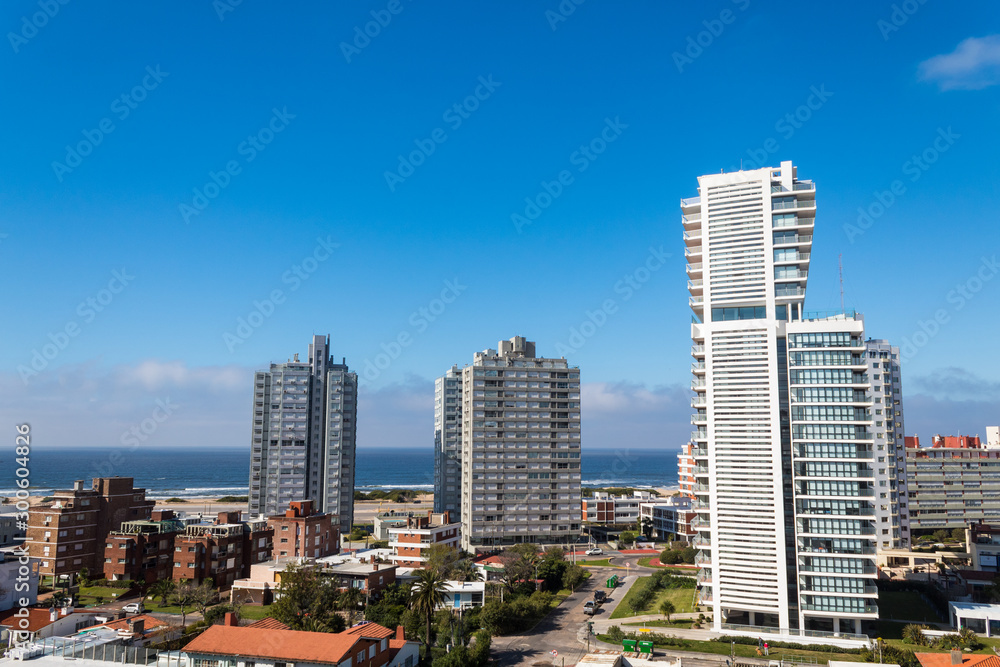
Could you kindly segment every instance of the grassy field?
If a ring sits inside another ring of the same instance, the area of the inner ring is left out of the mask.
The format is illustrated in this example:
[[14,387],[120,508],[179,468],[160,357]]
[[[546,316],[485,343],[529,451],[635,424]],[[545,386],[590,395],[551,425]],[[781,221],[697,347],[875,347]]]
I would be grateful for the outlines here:
[[[692,606],[695,590],[688,588],[665,589],[658,592],[649,606],[641,613],[648,614],[659,614],[659,607],[665,599],[674,603],[675,613],[683,613],[695,611]],[[616,608],[610,617],[611,619],[626,618],[634,615],[629,603],[633,595],[651,582],[652,576],[639,577],[622,601]]]
[[610,567],[610,561],[609,557],[604,559],[578,561],[577,564],[581,566],[590,567]]
[[925,622],[938,622],[942,620],[935,611],[917,592],[909,591],[901,591],[897,592],[880,592],[878,602],[880,620],[891,620]]
[[686,629],[690,629],[694,619],[687,618],[681,619],[672,618],[670,622],[663,620],[657,620],[641,622],[622,623],[623,630],[630,631],[635,630],[627,630],[625,626],[677,629],[677,628]]

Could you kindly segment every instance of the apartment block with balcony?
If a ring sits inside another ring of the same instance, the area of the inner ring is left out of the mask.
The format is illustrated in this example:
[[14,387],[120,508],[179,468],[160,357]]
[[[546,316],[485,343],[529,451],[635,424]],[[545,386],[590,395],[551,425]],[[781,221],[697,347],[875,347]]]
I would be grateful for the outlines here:
[[456,549],[460,547],[460,523],[451,521],[449,512],[434,514],[429,511],[426,516],[410,516],[406,518],[406,523],[389,529],[389,547],[393,550],[390,560],[401,567],[416,568],[423,568],[427,560],[428,549],[437,544]]
[[434,446],[435,457],[434,476],[434,512],[439,513],[448,511],[454,520],[459,520],[461,513],[461,462],[462,440],[461,436],[462,414],[462,373],[456,365],[435,381]]
[[85,489],[83,481],[75,481],[73,489],[54,491],[52,500],[29,508],[25,543],[31,556],[39,560],[39,571],[42,576],[74,575],[84,568],[92,572],[102,572],[104,547],[108,535],[127,521],[149,520],[155,502],[145,499],[145,489],[134,489],[132,478],[113,477],[109,478],[93,478],[91,489]]
[[251,565],[266,562],[271,558],[274,532],[264,520],[241,521],[240,512],[220,512],[213,523],[190,525],[174,539],[173,571],[172,576],[174,581],[186,580],[196,585],[210,578],[219,590],[229,590],[235,580],[249,577]]
[[313,500],[293,501],[283,515],[269,516],[266,523],[274,533],[274,554],[276,558],[294,557],[307,558],[319,558],[339,553],[340,549],[340,531],[334,515],[317,511]]
[[657,540],[679,539],[685,541],[690,541],[696,536],[695,523],[697,516],[692,507],[692,498],[682,495],[675,495],[664,499],[640,503],[639,510],[640,514],[639,519],[641,523],[648,519],[652,528],[652,537]]
[[563,544],[576,541],[580,535],[581,487],[580,370],[563,359],[536,357],[535,344],[520,336],[498,343],[498,350],[489,349],[475,354],[473,364],[462,369],[462,482],[461,533],[463,549],[471,552],[525,542],[540,544]]
[[694,313],[692,343],[693,430],[690,451],[694,504],[700,603],[712,606],[715,631],[782,637],[838,635],[863,641],[863,622],[877,617],[874,589],[874,477],[870,390],[861,318],[848,313],[806,314],[803,308],[810,263],[816,208],[815,184],[799,180],[791,161],[777,167],[700,176],[698,197],[681,200],[690,305]]
[[309,348],[308,362],[300,362],[297,354],[285,364],[271,364],[269,370],[256,372],[254,380],[253,416],[249,504],[251,514],[263,516],[278,515],[293,501],[313,500],[320,511],[336,515],[341,532],[349,532],[353,522],[353,501],[355,474],[357,401],[357,375],[349,370],[345,360],[338,364],[329,353],[329,337],[314,336]]
[[867,339],[866,344],[866,354],[873,395],[872,416],[875,445],[876,483],[880,488],[889,490],[889,503],[876,503],[876,524],[878,547],[882,549],[908,548],[910,543],[907,492],[907,480],[900,358],[899,348],[884,340]]
[[185,529],[183,523],[175,518],[171,510],[154,510],[149,520],[125,521],[118,530],[109,533],[103,550],[103,577],[109,580],[120,581],[134,581],[149,584],[159,580],[172,579],[173,573],[174,538]]
[[1000,450],[983,448],[979,436],[948,436],[934,435],[930,447],[921,447],[919,436],[905,437],[906,470],[908,478],[907,495],[910,531],[928,532],[943,529],[961,528],[975,522],[1000,523]]
[[[694,489],[696,482],[694,475],[695,463],[694,454],[695,444],[690,442],[682,445],[681,450],[677,455],[678,463],[678,486],[680,494],[693,499],[695,496]],[[700,396],[692,400],[692,408],[697,409],[704,406],[704,396]],[[692,423],[699,425],[695,420],[696,416],[692,416]]]
[[655,498],[649,491],[636,490],[631,494],[617,496],[604,491],[594,490],[590,497],[584,497],[582,501],[582,520],[589,523],[603,525],[612,525],[629,524],[634,526],[640,517],[640,505],[645,502],[649,502]]

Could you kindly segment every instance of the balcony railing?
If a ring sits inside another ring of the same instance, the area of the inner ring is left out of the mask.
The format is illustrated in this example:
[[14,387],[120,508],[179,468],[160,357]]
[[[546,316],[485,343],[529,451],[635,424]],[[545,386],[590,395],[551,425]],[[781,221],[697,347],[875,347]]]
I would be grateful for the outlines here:
[[848,633],[844,632],[837,633],[830,631],[800,630],[762,626],[722,623],[721,626],[723,630],[728,630],[752,633],[753,635],[778,634],[785,635],[844,639],[868,643],[870,640],[868,635]]
[[703,264],[699,262],[697,263],[691,263],[687,264],[686,269],[687,273],[693,273],[695,272],[700,273],[703,268]]
[[831,605],[819,605],[807,603],[801,603],[800,608],[804,611],[813,611],[839,613],[847,616],[855,614],[878,614],[878,605],[876,604],[847,607],[842,607]]

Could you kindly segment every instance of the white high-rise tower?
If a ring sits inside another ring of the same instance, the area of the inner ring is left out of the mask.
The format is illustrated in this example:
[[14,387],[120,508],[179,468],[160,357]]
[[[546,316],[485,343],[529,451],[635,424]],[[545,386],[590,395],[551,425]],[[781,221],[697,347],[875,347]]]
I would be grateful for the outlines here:
[[338,515],[342,534],[350,532],[353,520],[358,375],[348,369],[345,360],[338,364],[329,354],[329,338],[317,334],[309,346],[309,360],[301,363],[297,354],[285,364],[271,364],[269,370],[255,372],[249,506],[250,514],[276,515],[285,511],[290,501],[312,499],[321,511]]
[[873,456],[870,391],[862,319],[852,313],[806,314],[803,309],[816,209],[814,183],[798,180],[792,162],[782,162],[780,167],[700,176],[698,197],[681,201],[692,308],[697,318],[692,327],[694,434],[696,521],[701,602],[711,606],[716,631],[777,636],[860,635],[864,619],[876,619]]

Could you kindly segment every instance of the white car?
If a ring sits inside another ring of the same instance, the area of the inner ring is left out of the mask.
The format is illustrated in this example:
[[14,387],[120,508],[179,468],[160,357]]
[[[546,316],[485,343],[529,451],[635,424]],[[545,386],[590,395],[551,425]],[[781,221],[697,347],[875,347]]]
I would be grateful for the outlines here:
[[143,603],[139,602],[134,602],[124,605],[121,610],[127,613],[139,614],[145,612]]
[[599,548],[593,548],[588,550],[584,553],[587,555],[602,555],[603,551]]

